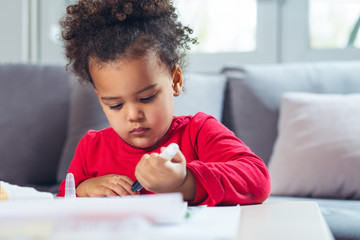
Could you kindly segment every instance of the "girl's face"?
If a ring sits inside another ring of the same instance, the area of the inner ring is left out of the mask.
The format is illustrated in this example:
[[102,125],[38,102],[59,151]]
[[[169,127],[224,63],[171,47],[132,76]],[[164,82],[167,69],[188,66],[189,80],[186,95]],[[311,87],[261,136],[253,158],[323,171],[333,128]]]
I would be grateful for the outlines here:
[[94,83],[96,93],[105,114],[110,124],[118,135],[126,142],[135,147],[144,148],[150,147],[156,144],[167,132],[171,124],[173,117],[173,96],[178,96],[182,88],[182,75],[181,70],[176,64],[170,73],[163,63],[152,53],[142,58],[130,61],[122,60],[106,63],[98,63],[95,61],[90,61],[89,68],[92,79]]

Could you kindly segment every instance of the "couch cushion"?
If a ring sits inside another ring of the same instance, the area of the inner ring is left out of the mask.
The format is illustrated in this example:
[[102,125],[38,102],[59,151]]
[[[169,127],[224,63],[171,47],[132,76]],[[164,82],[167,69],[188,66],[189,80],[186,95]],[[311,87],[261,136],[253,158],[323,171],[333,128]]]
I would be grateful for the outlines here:
[[13,184],[22,185],[50,185],[56,183],[56,176],[57,166],[66,136],[69,102],[69,97],[68,74],[62,66],[14,65],[0,65],[0,127],[1,131],[0,144],[0,179]]
[[272,185],[272,195],[280,195],[348,199],[360,199],[360,176],[359,172],[360,166],[360,94],[348,94],[344,95],[299,93],[286,93],[282,99],[279,123],[279,133],[269,165],[269,169]]
[[286,92],[340,93],[353,93],[360,92],[360,62],[326,62],[322,63],[310,63],[265,65],[241,66],[234,64],[230,64],[225,67],[222,72],[227,76],[228,83],[225,96],[224,107],[223,123],[227,126],[257,154],[263,159],[266,164],[269,161],[277,134],[278,113],[282,94]]
[[174,98],[174,116],[185,115],[194,115],[199,112],[204,112],[211,115],[220,121],[222,117],[223,105],[225,90],[225,86],[226,80],[224,76],[219,74],[209,74],[189,73],[184,75],[184,86],[185,91],[178,97]]
[[92,85],[81,85],[75,77],[71,77],[70,80],[71,94],[70,101],[69,126],[67,130],[67,136],[59,164],[57,174],[57,180],[60,182],[65,179],[67,171],[74,155],[78,142],[88,130],[99,130],[107,127],[109,124],[104,113],[103,112],[97,97],[93,89]]

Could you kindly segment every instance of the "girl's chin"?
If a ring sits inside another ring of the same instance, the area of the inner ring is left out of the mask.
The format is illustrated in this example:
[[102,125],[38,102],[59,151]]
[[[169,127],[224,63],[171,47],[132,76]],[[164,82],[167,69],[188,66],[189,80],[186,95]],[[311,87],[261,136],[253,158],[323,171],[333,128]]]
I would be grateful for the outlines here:
[[128,143],[133,146],[137,148],[149,148],[155,145],[158,142],[150,141],[133,141],[129,143],[128,141]]
[[154,146],[163,138],[161,137],[157,137],[144,136],[140,137],[135,137],[123,138],[123,140],[133,147],[140,148],[144,149],[153,147]]

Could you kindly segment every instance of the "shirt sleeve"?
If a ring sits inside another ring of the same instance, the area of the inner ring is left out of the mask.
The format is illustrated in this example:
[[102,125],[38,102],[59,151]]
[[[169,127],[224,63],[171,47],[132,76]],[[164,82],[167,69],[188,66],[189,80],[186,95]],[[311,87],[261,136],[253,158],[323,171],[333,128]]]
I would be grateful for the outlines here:
[[270,177],[265,163],[257,156],[239,139],[228,129],[214,118],[208,115],[202,114],[192,123],[190,136],[194,148],[199,158],[188,162],[187,167],[194,174],[197,192],[195,199],[189,203],[194,205],[205,204],[209,206],[222,205],[250,204],[261,203],[270,195]]
[[[82,182],[92,177],[87,174],[86,167],[86,162],[88,143],[88,133],[80,140],[75,152],[73,160],[72,160],[68,170],[68,173],[73,173],[75,181],[75,185],[76,187]],[[65,178],[61,183],[59,189],[59,193],[58,191],[57,197],[64,197],[65,193]]]

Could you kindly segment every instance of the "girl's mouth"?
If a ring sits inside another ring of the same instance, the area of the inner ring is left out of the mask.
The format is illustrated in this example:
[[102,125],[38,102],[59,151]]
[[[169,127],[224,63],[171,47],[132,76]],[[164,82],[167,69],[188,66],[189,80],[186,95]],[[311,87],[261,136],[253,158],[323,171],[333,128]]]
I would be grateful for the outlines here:
[[142,135],[146,133],[149,129],[150,128],[143,128],[139,127],[141,128],[136,128],[131,131],[130,133],[134,135]]

